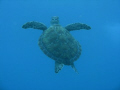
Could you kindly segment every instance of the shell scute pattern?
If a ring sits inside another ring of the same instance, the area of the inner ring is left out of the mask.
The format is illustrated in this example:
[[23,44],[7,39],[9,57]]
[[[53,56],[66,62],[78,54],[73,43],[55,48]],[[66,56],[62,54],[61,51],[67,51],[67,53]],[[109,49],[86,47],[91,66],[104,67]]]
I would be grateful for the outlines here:
[[65,65],[69,65],[79,58],[81,50],[80,45],[72,36],[69,31],[68,31],[64,28],[59,25],[55,25],[53,26],[52,26],[46,30],[44,32],[41,36],[39,40],[39,44],[44,53],[48,55],[46,56],[52,57],[52,59],[56,60],[61,63],[64,63]]

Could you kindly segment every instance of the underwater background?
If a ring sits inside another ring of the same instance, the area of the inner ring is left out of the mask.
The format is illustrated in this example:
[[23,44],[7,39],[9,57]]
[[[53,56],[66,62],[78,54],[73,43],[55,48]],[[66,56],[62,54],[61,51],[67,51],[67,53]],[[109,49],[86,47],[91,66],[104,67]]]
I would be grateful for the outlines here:
[[[0,0],[0,90],[120,90],[120,0]],[[64,66],[62,70],[57,74],[54,71],[54,66],[55,62],[44,54],[40,49],[38,45],[38,40],[43,31],[42,30],[28,29],[22,29],[22,25],[29,21],[36,21],[44,23],[48,28],[50,25],[50,20],[52,16],[59,16],[60,23],[63,27],[67,25],[72,23],[79,22],[84,23],[91,26],[91,30],[76,30],[70,32],[77,41],[79,41],[82,47],[82,53],[79,59],[75,61],[75,65],[79,73],[79,74],[75,73],[73,69],[69,66]]]

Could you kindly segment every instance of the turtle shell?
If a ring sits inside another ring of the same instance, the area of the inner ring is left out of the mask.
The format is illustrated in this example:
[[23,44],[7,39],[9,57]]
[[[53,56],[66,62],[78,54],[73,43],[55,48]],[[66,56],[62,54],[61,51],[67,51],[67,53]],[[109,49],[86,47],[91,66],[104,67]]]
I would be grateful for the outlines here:
[[73,62],[77,60],[81,54],[81,46],[78,41],[75,40],[68,30],[67,30],[61,26],[59,25],[52,25],[54,26],[50,26],[47,30],[43,30],[45,31],[43,32],[39,39],[38,44],[43,52],[49,57],[56,61],[60,63],[62,63],[66,65],[70,65],[74,63]]

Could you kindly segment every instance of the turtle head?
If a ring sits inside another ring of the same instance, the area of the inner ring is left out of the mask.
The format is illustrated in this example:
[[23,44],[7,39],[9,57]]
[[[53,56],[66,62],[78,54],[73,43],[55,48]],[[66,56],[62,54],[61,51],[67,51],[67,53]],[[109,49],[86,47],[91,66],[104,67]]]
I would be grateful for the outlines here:
[[59,24],[59,17],[57,16],[53,16],[51,19],[51,23],[50,21],[51,25],[53,25]]

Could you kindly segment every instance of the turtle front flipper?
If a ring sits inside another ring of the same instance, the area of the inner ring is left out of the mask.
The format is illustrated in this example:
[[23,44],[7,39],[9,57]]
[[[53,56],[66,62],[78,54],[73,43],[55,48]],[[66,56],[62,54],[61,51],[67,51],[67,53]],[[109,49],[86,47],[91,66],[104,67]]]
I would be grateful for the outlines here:
[[79,23],[72,23],[74,24],[70,24],[65,27],[68,31],[78,30],[82,29],[86,29],[87,30],[91,29],[91,27],[85,24]]
[[56,61],[55,62],[55,73],[57,73],[63,68],[63,64]]
[[79,74],[76,68],[75,67],[74,63],[72,64],[71,65],[71,66],[75,72]]
[[30,22],[28,22],[23,25],[22,28],[26,29],[29,28],[37,29],[42,30],[46,30],[48,28],[43,24],[38,22],[32,21]]

